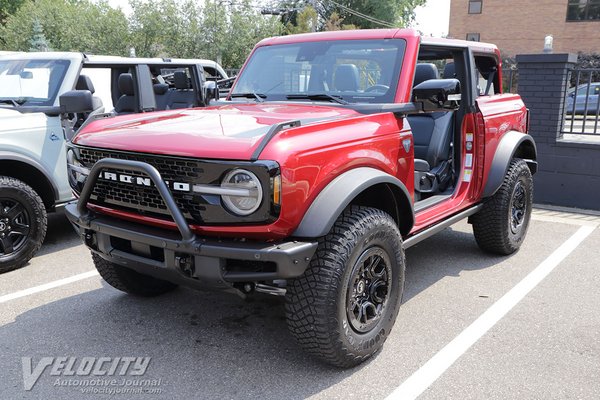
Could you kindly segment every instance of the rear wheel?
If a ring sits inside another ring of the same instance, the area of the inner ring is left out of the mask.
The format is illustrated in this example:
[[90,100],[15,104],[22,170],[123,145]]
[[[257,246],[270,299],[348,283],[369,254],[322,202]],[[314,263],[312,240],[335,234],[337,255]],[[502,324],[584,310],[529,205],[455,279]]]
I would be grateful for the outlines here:
[[113,287],[124,292],[135,295],[147,297],[151,297],[160,295],[174,289],[178,286],[170,282],[155,278],[147,275],[141,274],[133,270],[117,264],[108,261],[99,256],[98,254],[92,253],[92,258],[95,266],[102,278]]
[[359,364],[379,351],[393,327],[401,301],[404,284],[405,261],[401,236],[394,220],[386,213],[377,209],[353,206],[345,211],[338,219],[327,236],[320,241],[317,251],[308,268],[302,276],[288,283],[286,298],[286,313],[289,329],[300,345],[311,354],[330,364],[341,367],[349,367]]
[[47,214],[43,201],[33,189],[22,181],[8,177],[0,176],[0,272],[5,272],[22,267],[29,261],[40,248],[45,238],[47,227]]
[[471,217],[470,221],[473,225],[474,236],[480,248],[489,252],[502,255],[510,255],[519,249],[525,237],[531,216],[533,196],[533,181],[531,173],[525,161],[521,159],[514,159],[510,164],[502,185],[498,190],[484,205],[480,211]]

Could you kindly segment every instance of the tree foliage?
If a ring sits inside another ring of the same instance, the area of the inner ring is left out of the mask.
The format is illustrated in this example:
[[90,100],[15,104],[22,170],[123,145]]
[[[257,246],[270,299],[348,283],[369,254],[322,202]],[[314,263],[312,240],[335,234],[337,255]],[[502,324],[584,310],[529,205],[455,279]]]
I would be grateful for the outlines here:
[[[414,17],[413,9],[427,0],[285,0],[279,3],[282,11],[282,16],[263,15],[254,0],[128,0],[132,11],[128,17],[121,10],[110,7],[106,0],[0,0],[0,45],[7,50],[27,51],[33,48],[51,48],[58,51],[80,51],[92,54],[129,55],[129,49],[133,47],[138,57],[206,58],[218,61],[226,68],[239,68],[255,44],[262,39],[269,36],[325,30],[335,30],[392,26],[403,26]],[[366,18],[359,14],[368,14]]]
[[276,18],[262,15],[250,0],[227,2],[216,0],[206,0],[203,5],[195,0],[180,2],[173,0],[131,0],[132,14],[130,21],[131,41],[137,56],[148,57],[160,56],[167,57],[207,58],[218,60],[227,68],[235,68],[241,65],[254,45],[262,38],[282,34],[282,27]]
[[6,20],[9,16],[14,14],[21,6],[25,0],[0,0],[0,26],[5,24]]
[[[127,54],[128,21],[122,11],[111,8],[105,0],[95,3],[85,0],[39,0],[33,1],[29,0],[25,2],[14,14],[8,17],[4,26],[0,28],[0,34],[7,49],[22,51],[29,51],[34,36],[43,34],[53,49],[59,51],[81,51],[96,54],[108,54],[123,55]],[[35,32],[36,22],[41,26],[41,32]]]
[[351,24],[363,29],[385,28],[390,26],[399,27],[407,27],[414,19],[414,9],[418,6],[425,4],[427,0],[389,0],[385,1],[377,0],[337,0],[334,2],[329,2],[328,15],[336,11],[346,24]]
[[343,24],[344,20],[338,13],[334,11],[329,17],[329,18],[325,23],[324,30],[327,31],[349,30],[353,29],[357,29],[355,25],[351,24]]
[[34,20],[33,25],[33,36],[30,42],[30,51],[50,51],[51,47],[43,33],[42,27],[38,20]]
[[311,6],[306,6],[300,11],[299,11],[295,21],[295,23],[287,22],[286,27],[286,33],[291,34],[313,32],[317,31],[318,17],[317,11]]
[[319,17],[319,30],[331,30],[344,29],[344,25],[351,29],[368,29],[392,27],[407,27],[414,19],[414,10],[417,6],[424,5],[427,0],[323,0],[319,1],[309,0],[287,0],[282,3],[285,9],[293,11],[282,14],[282,20],[285,24],[290,23],[298,27],[299,17],[305,8],[313,6]]

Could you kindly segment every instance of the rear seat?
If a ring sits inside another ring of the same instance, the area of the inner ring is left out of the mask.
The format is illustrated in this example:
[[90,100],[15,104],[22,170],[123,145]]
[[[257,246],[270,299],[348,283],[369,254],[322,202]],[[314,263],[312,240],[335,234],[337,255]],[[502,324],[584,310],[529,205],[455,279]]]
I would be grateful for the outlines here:
[[177,109],[194,107],[196,104],[194,90],[191,88],[189,80],[186,73],[182,71],[176,71],[174,74],[174,83],[175,89],[171,89],[168,94],[167,109]]

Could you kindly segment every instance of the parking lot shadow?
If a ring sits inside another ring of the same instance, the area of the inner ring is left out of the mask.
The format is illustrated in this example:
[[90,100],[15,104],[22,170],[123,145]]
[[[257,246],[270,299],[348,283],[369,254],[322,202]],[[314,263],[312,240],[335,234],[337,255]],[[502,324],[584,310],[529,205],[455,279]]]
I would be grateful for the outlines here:
[[[83,395],[77,387],[57,387],[54,383],[58,376],[50,376],[49,367],[31,392],[23,392],[21,357],[32,357],[35,362],[47,356],[84,357],[152,357],[151,364],[143,379],[161,379],[161,389],[165,398],[278,398],[295,399],[306,398],[335,384],[352,374],[355,370],[342,370],[321,364],[303,353],[287,332],[282,299],[264,295],[247,300],[223,293],[203,293],[181,288],[157,298],[142,298],[125,295],[111,288],[105,287],[40,306],[19,315],[14,321],[0,327],[0,347],[4,356],[0,359],[0,388],[3,398],[43,398],[80,399]],[[148,398],[129,394],[127,398]]]
[[471,232],[465,232],[451,228],[448,228],[434,236],[406,250],[407,265],[406,270],[406,279],[403,303],[407,302],[415,296],[443,278],[449,276],[458,276],[463,270],[478,270],[490,267],[502,262],[512,256],[499,256],[486,253],[479,249]]
[[64,214],[64,210],[61,209],[53,213],[48,213],[48,224],[46,237],[42,247],[37,254],[37,256],[51,253],[76,246],[81,245],[81,240],[75,232],[72,226]]
[[[21,357],[33,357],[35,361],[47,356],[98,357],[152,357],[151,365],[144,379],[161,379],[162,393],[169,398],[276,398],[297,399],[309,397],[341,382],[352,375],[366,373],[365,365],[349,370],[333,368],[314,360],[299,349],[288,332],[285,322],[283,298],[260,295],[245,300],[229,294],[194,291],[182,288],[157,298],[140,298],[123,294],[105,285],[105,287],[38,306],[17,316],[15,321],[0,327],[0,345],[4,356],[0,361],[0,381],[8,384],[2,397],[15,398],[30,394],[35,397],[73,399],[81,398],[81,392],[72,387],[54,387],[55,377],[46,372],[31,392],[22,392]],[[465,269],[481,269],[501,262],[504,258],[483,255],[476,245],[472,235],[458,231],[447,230],[407,251],[408,260],[405,302],[446,276],[455,276]]]

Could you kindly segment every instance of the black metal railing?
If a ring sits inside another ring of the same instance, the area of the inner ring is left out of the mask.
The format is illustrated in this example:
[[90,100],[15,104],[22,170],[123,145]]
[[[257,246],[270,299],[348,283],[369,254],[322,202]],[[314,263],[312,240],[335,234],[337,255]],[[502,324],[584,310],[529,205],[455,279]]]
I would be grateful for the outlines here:
[[600,69],[576,69],[570,72],[568,87],[565,90],[565,102],[562,131],[563,134],[591,135],[600,135]]

